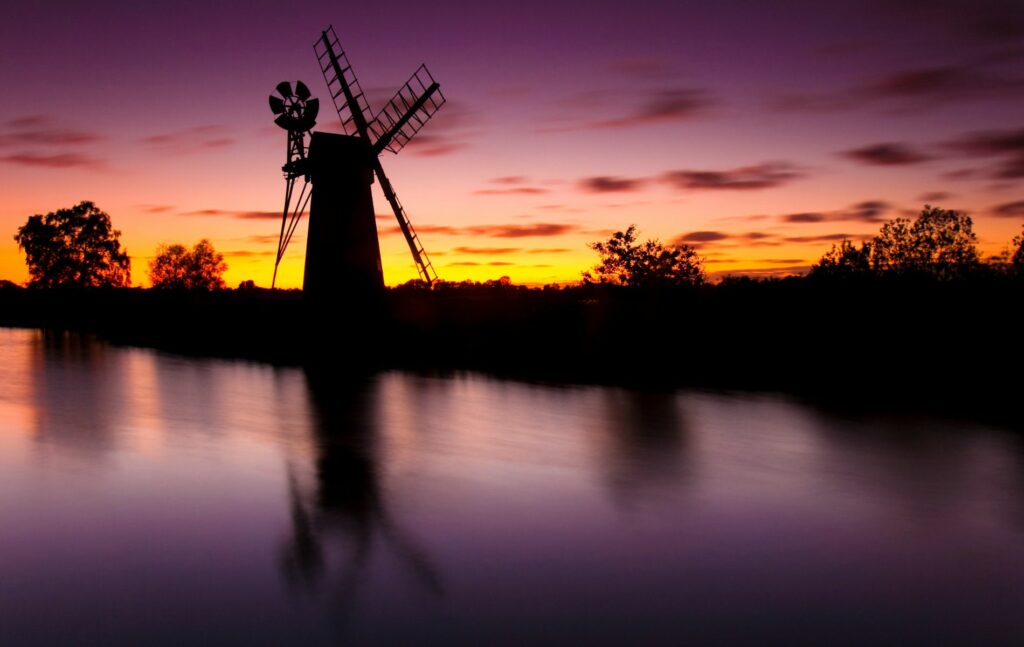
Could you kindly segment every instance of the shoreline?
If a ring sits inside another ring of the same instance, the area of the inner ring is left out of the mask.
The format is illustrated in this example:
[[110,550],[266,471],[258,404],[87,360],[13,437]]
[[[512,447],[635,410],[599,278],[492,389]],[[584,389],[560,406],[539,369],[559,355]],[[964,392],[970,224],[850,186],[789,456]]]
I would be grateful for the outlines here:
[[642,291],[593,286],[558,289],[530,289],[513,286],[462,286],[433,291],[393,287],[376,299],[353,299],[336,307],[312,308],[299,291],[241,290],[173,293],[142,289],[55,291],[8,288],[0,290],[0,326],[88,333],[113,344],[151,348],[180,355],[240,359],[332,372],[336,377],[394,368],[435,375],[469,371],[544,383],[613,385],[655,390],[680,388],[785,393],[846,409],[925,410],[975,417],[1019,418],[1019,322],[1014,313],[1024,286],[1014,279],[949,283],[906,281],[821,283],[798,279],[775,281],[745,281],[693,289]]

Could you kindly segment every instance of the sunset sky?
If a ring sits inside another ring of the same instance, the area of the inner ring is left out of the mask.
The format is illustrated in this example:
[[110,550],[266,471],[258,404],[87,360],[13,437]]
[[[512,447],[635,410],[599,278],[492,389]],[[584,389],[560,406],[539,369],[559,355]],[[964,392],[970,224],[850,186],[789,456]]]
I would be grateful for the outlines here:
[[[300,2],[31,2],[6,7],[0,29],[0,278],[21,282],[28,276],[12,235],[28,216],[91,200],[110,214],[133,261],[133,283],[146,284],[146,264],[160,243],[210,241],[227,256],[229,286],[249,278],[269,287],[284,189],[285,133],[273,125],[266,98],[278,81],[303,79],[324,104],[317,129],[339,131],[312,48],[321,30],[332,23],[375,110],[425,61],[449,101],[406,150],[382,160],[442,279],[485,279],[506,275],[521,283],[573,282],[596,258],[587,245],[635,222],[643,236],[696,245],[713,272],[801,272],[836,240],[871,236],[884,220],[918,212],[925,203],[969,211],[985,253],[1000,253],[1024,222],[1024,4],[1018,0],[957,2],[603,2],[405,2],[382,3]],[[391,285],[415,277],[415,268],[383,198],[375,189],[386,281]],[[301,226],[282,268],[280,286],[300,286],[305,226]]]

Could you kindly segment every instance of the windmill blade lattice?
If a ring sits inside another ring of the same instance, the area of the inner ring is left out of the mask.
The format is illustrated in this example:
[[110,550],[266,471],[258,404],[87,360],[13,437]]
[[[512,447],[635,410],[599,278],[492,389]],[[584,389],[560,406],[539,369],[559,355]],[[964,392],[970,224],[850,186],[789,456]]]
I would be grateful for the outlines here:
[[[333,26],[329,26],[314,45],[314,51],[346,134],[360,136],[368,141],[377,155],[386,147],[395,153],[402,149],[445,102],[438,85],[424,65],[420,66],[410,79],[375,118],[371,120],[370,106],[348,59],[338,40]],[[374,157],[373,168],[407,243],[420,279],[431,285],[438,278],[435,270],[378,158]]]
[[329,26],[314,45],[314,50],[345,134],[365,136],[358,122],[366,122],[366,116],[372,114],[370,106],[344,51],[341,47],[333,26]]
[[375,139],[374,146],[377,150],[386,149],[396,155],[447,101],[426,66],[422,64],[410,78],[369,124],[369,128]]

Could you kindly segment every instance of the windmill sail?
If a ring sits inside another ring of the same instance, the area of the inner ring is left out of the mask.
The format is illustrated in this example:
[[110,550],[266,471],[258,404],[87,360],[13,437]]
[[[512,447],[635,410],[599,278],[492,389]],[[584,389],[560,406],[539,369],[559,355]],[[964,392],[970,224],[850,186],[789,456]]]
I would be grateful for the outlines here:
[[372,114],[368,101],[350,64],[344,51],[341,47],[333,26],[329,26],[313,46],[316,55],[345,134],[366,137],[366,115]]
[[421,65],[412,76],[376,116],[368,126],[374,137],[374,147],[379,150],[385,148],[396,155],[408,143],[440,108],[446,101],[436,82],[425,65]]
[[422,64],[375,118],[369,119],[372,114],[369,104],[332,26],[321,33],[321,37],[314,45],[314,50],[345,133],[362,137],[372,146],[374,154],[373,168],[408,245],[420,278],[429,284],[437,279],[437,275],[377,156],[385,148],[395,153],[401,150],[445,102],[437,83]]

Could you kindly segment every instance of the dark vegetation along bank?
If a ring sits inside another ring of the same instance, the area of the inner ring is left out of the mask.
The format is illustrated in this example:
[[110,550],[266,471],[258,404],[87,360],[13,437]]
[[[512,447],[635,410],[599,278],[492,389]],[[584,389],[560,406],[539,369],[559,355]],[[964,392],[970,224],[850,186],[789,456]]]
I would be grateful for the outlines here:
[[894,401],[921,399],[982,402],[1019,400],[1021,337],[1018,308],[1024,285],[1012,277],[940,282],[910,277],[820,281],[810,278],[753,281],[744,279],[694,287],[651,289],[598,285],[561,289],[532,289],[498,285],[454,286],[430,291],[413,287],[391,289],[376,303],[346,298],[314,309],[295,291],[237,290],[182,292],[137,289],[37,290],[9,287],[0,291],[0,318],[3,324],[91,332],[116,343],[142,345],[189,354],[242,357],[288,364],[325,364],[340,371],[395,367],[434,370],[479,369],[540,379],[794,390],[845,400],[861,397]]
[[772,279],[730,278],[710,284],[696,249],[638,240],[633,226],[591,246],[600,258],[579,286],[528,288],[503,282],[436,284],[432,289],[415,282],[374,294],[355,294],[340,286],[331,300],[313,304],[298,291],[262,290],[247,282],[233,290],[223,289],[224,259],[208,244],[163,246],[149,267],[153,289],[129,288],[127,257],[107,216],[90,203],[30,219],[15,237],[26,253],[31,288],[0,283],[0,324],[90,333],[116,343],[150,346],[180,353],[235,357],[324,368],[339,374],[398,367],[426,371],[481,370],[534,379],[645,385],[788,390],[855,406],[861,401],[888,404],[923,403],[944,408],[1013,410],[1021,391],[1021,299],[1024,294],[1024,234],[1000,258],[981,260],[969,216],[927,206],[916,220],[898,219],[883,225],[878,236],[857,246],[846,240],[825,253],[807,276]]

